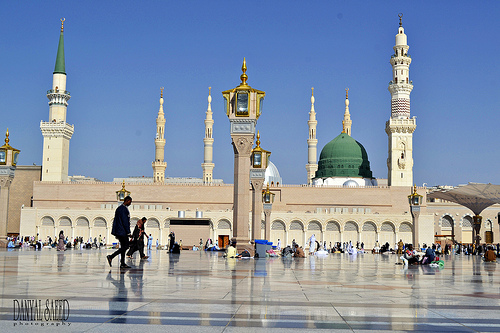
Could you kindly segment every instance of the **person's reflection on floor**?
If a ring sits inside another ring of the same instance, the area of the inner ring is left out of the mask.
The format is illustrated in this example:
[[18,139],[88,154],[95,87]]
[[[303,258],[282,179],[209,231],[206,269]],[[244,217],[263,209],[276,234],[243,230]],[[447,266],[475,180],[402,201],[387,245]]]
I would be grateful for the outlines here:
[[64,253],[57,253],[57,260],[58,266],[57,264],[58,272],[60,272],[62,271],[62,269],[64,261]]
[[145,261],[141,260],[138,267],[129,270],[129,277],[131,280],[131,288],[135,296],[141,296],[142,298],[143,282],[143,271],[144,273],[143,267],[145,263]]
[[175,268],[175,263],[176,265],[179,261],[180,254],[176,254],[170,253],[169,256],[169,268],[170,272],[168,273],[173,273],[173,271]]
[[109,300],[109,315],[116,318],[113,319],[113,323],[127,323],[127,317],[122,315],[128,311],[128,292],[125,286],[125,280],[124,278],[127,271],[125,270],[120,270],[118,274],[119,274],[119,279],[114,279],[111,274],[111,269],[105,279],[109,281],[117,288],[115,296],[111,297]]

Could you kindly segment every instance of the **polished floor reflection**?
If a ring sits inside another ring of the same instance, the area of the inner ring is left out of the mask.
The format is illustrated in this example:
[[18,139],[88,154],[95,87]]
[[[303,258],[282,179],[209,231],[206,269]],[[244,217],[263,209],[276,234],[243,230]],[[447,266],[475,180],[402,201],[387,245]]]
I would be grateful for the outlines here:
[[[331,332],[415,331],[430,332],[500,332],[500,271],[495,263],[483,263],[479,257],[463,256],[446,256],[444,269],[414,266],[407,268],[395,264],[398,256],[365,254],[356,256],[337,254],[324,258],[236,260],[224,260],[219,253],[193,252],[184,251],[179,255],[170,255],[164,251],[151,251],[149,261],[129,260],[130,270],[119,270],[117,258],[110,269],[105,258],[112,250],[70,250],[63,253],[45,249],[41,251],[24,250],[0,251],[0,283],[1,289],[0,331],[16,332],[41,330],[83,332],[131,331],[222,332],[283,332],[292,330],[300,332],[322,329]],[[30,305],[26,300],[36,300],[46,311],[46,300],[68,300],[69,314],[65,322],[37,317],[19,304]]]

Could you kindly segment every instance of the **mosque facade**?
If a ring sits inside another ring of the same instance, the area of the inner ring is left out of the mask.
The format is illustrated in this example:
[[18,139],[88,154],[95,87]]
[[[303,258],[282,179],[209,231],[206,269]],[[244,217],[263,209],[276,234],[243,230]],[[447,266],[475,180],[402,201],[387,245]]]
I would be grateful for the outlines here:
[[[408,52],[407,38],[400,19],[393,54],[390,58],[393,78],[388,87],[391,97],[391,113],[385,129],[388,136],[387,182],[377,182],[372,173],[367,153],[363,145],[352,137],[348,90],[346,96],[342,132],[323,147],[317,161],[316,118],[314,92],[311,97],[311,109],[309,113],[308,158],[306,165],[307,184],[295,185],[284,184],[275,165],[270,163],[265,172],[266,182],[275,197],[270,218],[270,241],[291,244],[293,240],[302,245],[314,233],[317,240],[328,243],[353,241],[364,243],[366,248],[372,248],[376,242],[394,244],[401,239],[410,244],[414,228],[418,228],[418,244],[430,244],[445,236],[453,235],[456,240],[468,243],[472,242],[472,213],[463,207],[450,202],[426,201],[427,188],[416,188],[424,197],[418,222],[414,224],[408,201],[413,185],[413,133],[416,128],[416,118],[410,116],[410,94],[414,85],[409,79],[410,56]],[[68,237],[102,237],[114,241],[111,230],[115,210],[118,206],[117,193],[122,187],[131,193],[134,200],[130,208],[132,226],[142,216],[147,216],[146,230],[161,244],[166,244],[169,232],[174,231],[183,245],[191,246],[210,238],[218,241],[222,247],[233,235],[233,186],[213,179],[214,164],[213,159],[213,124],[210,89],[205,120],[204,157],[202,165],[202,178],[197,181],[168,181],[165,177],[166,162],[164,153],[165,141],[164,135],[166,118],[163,109],[163,88],[160,95],[152,178],[145,180],[122,179],[124,182],[68,181],[69,143],[75,127],[66,123],[66,113],[70,94],[66,89],[66,74],[64,63],[63,26],[61,31],[52,87],[47,93],[49,100],[49,120],[40,124],[44,140],[41,180],[32,182],[32,201],[20,208],[20,224],[8,230],[11,234],[49,236],[54,237],[61,229]],[[500,209],[496,204],[484,211],[482,235],[492,242],[498,242]],[[263,213],[260,234],[264,239],[266,226]],[[249,235],[254,234],[249,223]],[[250,222],[252,212],[248,212]]]

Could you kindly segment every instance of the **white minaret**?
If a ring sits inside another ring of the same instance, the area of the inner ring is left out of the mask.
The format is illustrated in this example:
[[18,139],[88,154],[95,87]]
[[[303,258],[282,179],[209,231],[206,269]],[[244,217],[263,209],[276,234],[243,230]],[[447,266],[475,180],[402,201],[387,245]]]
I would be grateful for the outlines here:
[[213,143],[214,141],[212,133],[214,121],[212,117],[211,103],[212,99],[211,94],[211,87],[209,87],[208,106],[206,113],[205,126],[205,136],[203,140],[204,144],[204,161],[201,165],[203,170],[203,181],[206,185],[212,183],[213,179],[213,170],[214,166],[213,159]]
[[66,117],[68,102],[70,98],[70,94],[66,89],[66,79],[64,49],[63,26],[65,19],[61,19],[61,29],[55,68],[53,74],[53,80],[52,89],[47,92],[47,96],[49,100],[49,122],[41,121],[40,126],[41,131],[44,138],[43,143],[42,181],[68,181],[69,151],[69,143],[74,131],[74,126],[66,123]]
[[350,89],[346,88],[345,110],[344,117],[344,118],[342,122],[343,126],[343,132],[351,136],[351,129],[352,121],[350,118],[349,108],[348,91]]
[[389,84],[388,90],[391,92],[391,118],[386,123],[386,132],[388,136],[388,146],[389,154],[387,162],[388,168],[388,186],[413,186],[413,178],[412,138],[416,125],[416,117],[410,118],[410,94],[413,88],[412,81],[409,80],[409,66],[411,62],[411,58],[408,53],[407,37],[402,26],[402,14],[398,14],[400,19],[398,33],[395,38],[396,44],[393,48],[395,53],[391,57],[390,62],[392,66],[392,71],[393,79]]
[[307,176],[307,181],[308,185],[312,185],[312,180],[315,176],[316,172],[318,168],[317,159],[317,144],[318,140],[316,138],[316,127],[317,123],[315,110],[314,107],[315,98],[314,97],[314,88],[310,88],[312,89],[311,104],[311,109],[309,113],[309,118],[308,122],[309,130],[309,137],[307,141],[308,147],[308,163],[306,164]]
[[165,142],[164,136],[165,122],[163,107],[163,101],[164,103],[163,94],[163,87],[161,87],[160,105],[156,122],[157,126],[157,130],[155,140],[155,159],[152,163],[153,170],[154,172],[153,177],[155,183],[163,183],[165,176],[165,170],[168,164],[164,160],[164,152]]

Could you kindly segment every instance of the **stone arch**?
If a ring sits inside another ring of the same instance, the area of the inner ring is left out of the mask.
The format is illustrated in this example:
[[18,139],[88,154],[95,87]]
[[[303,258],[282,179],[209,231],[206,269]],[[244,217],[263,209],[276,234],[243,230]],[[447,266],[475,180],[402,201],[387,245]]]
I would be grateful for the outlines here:
[[452,217],[448,214],[447,214],[441,217],[441,227],[444,228],[452,228],[454,221]]
[[462,217],[461,226],[462,227],[461,234],[461,239],[457,240],[462,242],[463,243],[472,243],[473,241],[473,218],[471,215],[467,214]]
[[361,243],[362,241],[364,247],[371,248],[375,245],[378,240],[377,229],[377,227],[374,222],[370,221],[365,221],[362,227],[361,239]]
[[395,247],[397,242],[396,237],[396,230],[395,226],[392,222],[388,221],[384,221],[381,225],[380,228],[379,237],[379,241],[380,245],[387,243],[388,243],[392,246],[390,247]]
[[149,218],[146,222],[145,228],[154,228],[158,229],[160,228],[160,224],[159,221],[155,218]]
[[41,226],[39,230],[39,238],[42,242],[43,241],[47,239],[47,236],[54,237],[55,235],[55,223],[53,217],[49,216],[44,216],[41,220]]
[[315,220],[316,221],[313,221],[309,222],[308,226],[308,230],[314,231],[318,231],[320,232],[322,231],[322,227],[321,223]]
[[76,219],[76,225],[74,231],[75,238],[76,237],[82,237],[85,242],[89,239],[90,235],[90,224],[88,218],[83,216],[81,216]]
[[220,220],[219,220],[217,225],[217,229],[225,229],[223,230],[231,229],[231,224],[228,220],[224,219]]
[[44,226],[54,226],[54,219],[50,216],[44,216],[41,220],[41,225]]
[[315,239],[322,244],[323,243],[322,226],[320,222],[316,220],[311,220],[307,225],[307,229],[305,232],[305,239],[308,240],[313,234],[315,235]]
[[348,242],[350,241],[355,245],[358,240],[359,236],[359,229],[357,223],[353,221],[349,221],[345,223],[344,228],[343,242]]
[[354,231],[358,232],[358,226],[356,222],[352,221],[349,221],[345,223],[344,227],[344,231]]
[[284,222],[280,220],[274,220],[271,224],[271,228],[269,240],[273,242],[273,244],[277,244],[278,240],[278,239],[281,240],[282,245],[283,244],[287,243],[286,238],[286,226]]
[[382,223],[380,230],[382,232],[390,232],[395,233],[395,226],[392,222],[386,221]]
[[412,225],[408,222],[404,222],[400,224],[399,229],[399,238],[405,243],[412,243],[412,233],[413,229]]
[[329,221],[326,225],[325,231],[335,231],[340,232],[340,224],[336,221]]
[[107,227],[107,223],[104,217],[96,217],[93,222],[93,226],[97,228],[105,228]]
[[66,216],[63,216],[59,218],[59,222],[58,225],[62,227],[70,227],[72,226],[72,222],[70,218]]
[[290,230],[299,230],[303,231],[304,230],[304,226],[302,222],[297,220],[295,220],[290,223],[289,231]]
[[370,221],[366,221],[368,222],[364,222],[362,229],[362,231],[366,231],[375,232],[377,231],[377,227],[374,222]]
[[324,239],[327,243],[327,247],[330,248],[330,242],[333,247],[336,243],[341,241],[340,224],[336,221],[330,221],[326,223],[324,234]]
[[85,217],[81,216],[76,219],[76,226],[79,227],[89,227],[89,220]]
[[404,222],[400,224],[399,228],[399,232],[409,232],[411,233],[413,228],[411,224],[407,222]]
[[468,215],[463,216],[462,221],[462,228],[471,228],[472,230],[473,224],[473,217],[467,214]]
[[[160,236],[160,223],[158,219],[153,217],[154,218],[150,218],[146,221],[145,230],[147,237],[151,236],[153,239],[153,244],[157,244],[155,242],[155,240],[162,238]],[[146,244],[147,246],[147,242],[146,240]]]
[[93,228],[92,235],[99,238],[100,237],[103,241],[103,237],[107,237],[107,223],[104,217],[96,217],[93,221]]
[[132,217],[130,220],[130,227],[132,232],[133,230],[134,229],[136,225],[138,220],[139,220],[139,217]]
[[271,230],[286,230],[285,223],[280,220],[276,220],[272,222],[271,226]]
[[288,230],[289,235],[288,238],[290,244],[295,238],[295,242],[303,246],[305,243],[304,225],[301,221],[297,220],[293,220],[290,224]]

